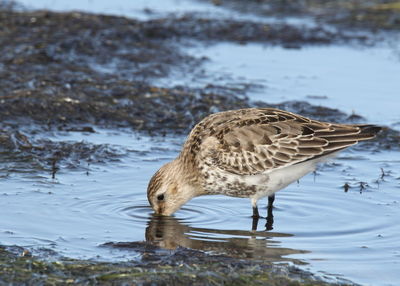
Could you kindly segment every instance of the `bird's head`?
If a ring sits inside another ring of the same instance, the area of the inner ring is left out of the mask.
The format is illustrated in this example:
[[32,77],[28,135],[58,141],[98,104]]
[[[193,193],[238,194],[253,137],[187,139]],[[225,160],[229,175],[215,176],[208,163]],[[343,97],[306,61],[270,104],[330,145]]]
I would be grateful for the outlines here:
[[159,215],[163,215],[167,216],[171,215],[179,209],[184,204],[192,198],[196,196],[195,188],[186,182],[184,172],[176,160],[162,166],[153,176],[148,185],[147,194],[148,200],[155,213]]

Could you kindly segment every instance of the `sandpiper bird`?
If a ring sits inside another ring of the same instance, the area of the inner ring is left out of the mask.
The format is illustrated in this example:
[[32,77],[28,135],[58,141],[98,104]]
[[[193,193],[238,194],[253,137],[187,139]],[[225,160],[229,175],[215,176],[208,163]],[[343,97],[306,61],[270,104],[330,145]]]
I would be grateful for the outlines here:
[[381,128],[373,125],[349,125],[323,122],[311,119],[289,112],[272,108],[249,108],[216,113],[206,117],[192,129],[178,157],[160,168],[154,175],[149,183],[147,193],[148,199],[156,214],[165,215],[170,215],[195,196],[220,194],[236,197],[250,198],[253,209],[253,217],[259,217],[257,202],[262,197],[269,196],[269,208],[273,205],[274,193],[300,178],[315,169],[317,164],[334,155],[345,148],[364,140],[374,138]]

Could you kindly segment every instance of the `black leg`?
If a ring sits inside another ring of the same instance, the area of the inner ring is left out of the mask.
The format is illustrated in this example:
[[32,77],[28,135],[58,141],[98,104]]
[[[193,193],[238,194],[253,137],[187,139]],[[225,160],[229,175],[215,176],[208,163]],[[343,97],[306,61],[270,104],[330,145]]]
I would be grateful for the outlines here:
[[271,195],[268,197],[268,209],[272,209],[274,200],[275,200],[275,194]]
[[260,216],[259,217],[258,207],[256,206],[254,207],[253,208],[253,213],[252,217],[255,218],[259,218]]
[[252,231],[256,231],[257,230],[258,222],[260,217],[259,215],[258,208],[257,206],[253,206],[253,212],[252,219],[253,217],[252,226]]
[[272,208],[268,208],[268,212],[266,220],[266,226],[265,224],[266,230],[272,230],[273,228],[274,218],[273,214],[273,210]]
[[274,194],[268,197],[268,207],[267,212],[266,225],[266,230],[272,230],[273,228],[274,219],[273,216],[273,203],[275,199],[275,195]]
[[253,217],[252,224],[252,231],[257,231],[258,224],[259,218],[257,217]]

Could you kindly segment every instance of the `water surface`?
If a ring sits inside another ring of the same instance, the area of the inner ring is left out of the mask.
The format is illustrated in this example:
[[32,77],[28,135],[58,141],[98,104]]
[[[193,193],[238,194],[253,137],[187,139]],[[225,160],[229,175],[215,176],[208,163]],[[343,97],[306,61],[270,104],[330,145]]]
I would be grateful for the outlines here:
[[170,13],[178,15],[188,12],[205,13],[227,13],[229,12],[209,4],[194,1],[180,0],[165,0],[161,1],[157,0],[136,0],[132,1],[120,0],[109,1],[105,0],[74,0],[70,1],[56,0],[22,0],[17,2],[31,9],[49,9],[55,11],[77,11],[106,14],[130,17],[141,19],[148,19],[163,16]]
[[[316,174],[311,174],[277,194],[275,205],[273,230],[265,231],[264,220],[259,220],[257,231],[252,230],[251,208],[249,200],[219,196],[207,196],[194,199],[177,212],[174,217],[161,221],[153,217],[146,198],[146,189],[149,178],[163,164],[176,156],[184,138],[150,138],[130,132],[99,130],[97,134],[54,134],[52,140],[85,140],[98,143],[107,142],[117,148],[128,150],[128,156],[116,163],[88,166],[88,174],[83,170],[73,172],[61,170],[53,180],[50,174],[10,174],[0,181],[1,196],[0,205],[0,215],[4,218],[0,225],[0,240],[2,244],[9,245],[15,244],[38,250],[42,247],[53,249],[62,254],[71,257],[113,261],[141,258],[132,251],[122,251],[100,246],[107,242],[126,242],[147,240],[165,248],[171,249],[181,246],[249,258],[261,258],[279,262],[284,261],[299,264],[308,263],[304,267],[319,273],[323,271],[349,278],[356,282],[385,285],[397,280],[400,255],[398,218],[400,214],[399,153],[386,151],[373,154],[367,151],[349,150],[342,153],[337,160],[320,168]],[[266,214],[265,199],[260,204],[262,213]],[[342,187],[346,182],[352,187],[346,193]],[[366,182],[369,186],[362,190],[359,182]],[[382,178],[381,167],[387,175]]]
[[209,58],[206,67],[208,74],[215,74],[214,81],[220,84],[229,84],[233,82],[249,82],[257,84],[262,87],[248,93],[251,99],[274,103],[292,100],[304,100],[314,104],[337,108],[350,114],[354,112],[362,115],[372,122],[387,125],[393,124],[400,121],[400,116],[398,111],[400,107],[399,97],[400,85],[400,56],[397,50],[387,43],[379,46],[364,48],[357,46],[320,46],[304,47],[300,49],[284,49],[280,47],[268,47],[258,44],[239,45],[228,43],[224,43],[205,47],[193,48],[192,54]]
[[[153,217],[146,198],[147,181],[159,167],[177,155],[185,137],[149,137],[126,130],[108,130],[95,128],[97,133],[58,133],[43,135],[53,140],[74,142],[84,140],[97,144],[108,144],[127,153],[120,161],[86,166],[75,171],[61,169],[53,180],[50,173],[41,172],[29,173],[1,172],[0,177],[0,243],[4,245],[21,245],[37,251],[42,247],[53,249],[65,256],[110,261],[140,259],[138,253],[101,246],[107,242],[127,242],[147,240],[164,248],[171,249],[182,246],[241,257],[266,259],[271,261],[295,263],[322,275],[326,273],[368,285],[396,285],[400,283],[398,271],[400,267],[400,228],[398,224],[400,213],[400,152],[385,150],[373,153],[365,148],[346,150],[335,160],[278,193],[275,203],[273,230],[265,231],[265,220],[260,220],[254,231],[249,200],[217,196],[199,197],[186,204],[174,217],[161,220]],[[398,101],[400,62],[389,46],[383,46],[363,49],[348,46],[310,47],[295,50],[257,45],[219,44],[206,47],[194,45],[186,51],[200,57],[205,55],[209,60],[204,67],[206,76],[164,80],[172,84],[195,85],[201,86],[212,82],[223,84],[253,83],[261,87],[247,94],[253,99],[271,102],[299,99],[364,115],[366,120],[398,128],[400,122]],[[32,8],[46,8],[62,11],[71,9],[144,18],[173,12],[182,13],[189,11],[229,13],[211,5],[188,1],[130,1],[90,1],[25,0],[21,2]],[[260,212],[266,214],[266,200],[260,202]],[[347,183],[351,187],[346,193],[343,186]],[[8,168],[12,169],[12,162],[8,162]],[[150,7],[154,15],[145,9]]]

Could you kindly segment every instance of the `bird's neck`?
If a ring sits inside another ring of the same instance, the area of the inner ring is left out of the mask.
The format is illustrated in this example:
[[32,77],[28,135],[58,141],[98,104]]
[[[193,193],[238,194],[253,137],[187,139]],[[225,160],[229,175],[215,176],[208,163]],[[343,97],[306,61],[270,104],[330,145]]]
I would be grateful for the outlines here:
[[175,167],[172,168],[175,170],[171,175],[174,176],[175,181],[181,185],[181,188],[190,189],[190,193],[192,193],[193,197],[203,195],[203,189],[200,181],[199,180],[198,170],[195,166],[194,162],[182,156],[178,156],[171,164]]

